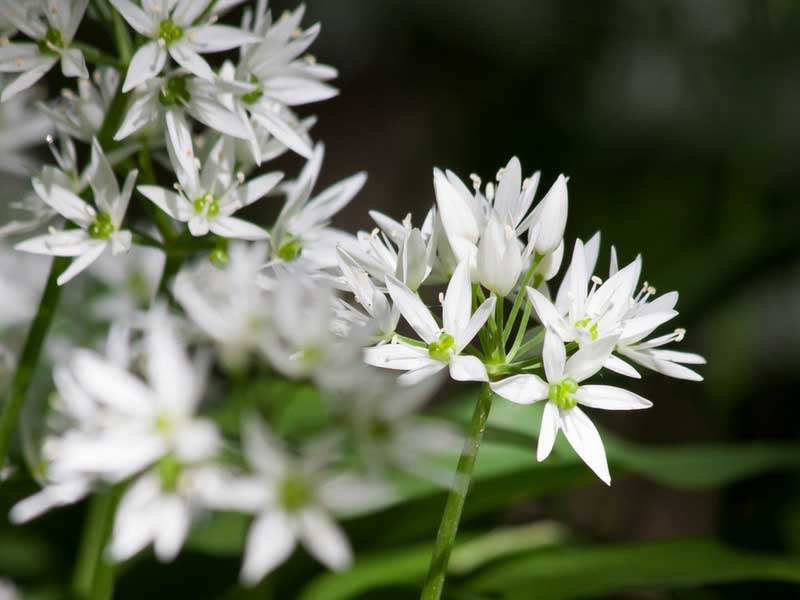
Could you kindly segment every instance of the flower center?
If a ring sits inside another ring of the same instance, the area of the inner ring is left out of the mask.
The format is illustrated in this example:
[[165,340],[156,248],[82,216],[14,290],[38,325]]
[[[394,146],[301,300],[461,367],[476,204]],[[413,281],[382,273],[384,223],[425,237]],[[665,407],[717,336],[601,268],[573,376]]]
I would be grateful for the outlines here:
[[183,36],[183,29],[179,26],[170,18],[160,21],[158,37],[166,46],[172,45],[171,44],[180,40]]
[[212,194],[208,193],[193,200],[193,206],[197,214],[202,214],[207,210],[206,214],[210,217],[218,216],[220,209],[218,199]]
[[189,103],[191,99],[191,95],[188,89],[188,76],[184,75],[175,77],[168,79],[159,94],[159,100],[162,105],[169,106],[180,104],[185,105]]
[[454,351],[455,341],[453,336],[447,333],[442,333],[438,340],[435,341],[428,346],[428,353],[430,357],[443,362],[448,362]]
[[310,503],[313,496],[311,487],[305,479],[297,475],[290,475],[281,482],[279,489],[279,502],[284,509],[290,512],[300,510]]
[[44,38],[40,41],[38,46],[40,53],[50,55],[56,55],[57,53],[55,49],[64,49],[64,43],[62,35],[60,31],[52,28],[49,28]]
[[301,240],[291,235],[285,235],[282,243],[279,247],[277,253],[279,258],[287,262],[290,262],[299,258],[302,253],[302,244]]
[[258,88],[246,94],[241,97],[242,101],[249,105],[253,104],[259,100],[263,95],[263,89],[260,87],[260,83],[258,79],[255,75],[250,75],[250,83],[258,85]]
[[555,404],[561,409],[566,410],[574,408],[577,404],[577,400],[574,395],[579,387],[578,383],[572,378],[566,378],[558,383],[551,384],[548,391],[548,399]]
[[599,334],[598,330],[598,326],[597,322],[592,323],[592,319],[588,317],[576,322],[575,326],[583,329],[587,331],[590,335],[593,341],[597,339]]
[[111,216],[107,213],[99,213],[87,230],[91,238],[106,240],[115,232],[115,228],[111,219]]
[[177,489],[179,481],[184,469],[182,464],[173,454],[168,454],[160,459],[156,464],[156,470],[160,480],[163,491],[173,492]]

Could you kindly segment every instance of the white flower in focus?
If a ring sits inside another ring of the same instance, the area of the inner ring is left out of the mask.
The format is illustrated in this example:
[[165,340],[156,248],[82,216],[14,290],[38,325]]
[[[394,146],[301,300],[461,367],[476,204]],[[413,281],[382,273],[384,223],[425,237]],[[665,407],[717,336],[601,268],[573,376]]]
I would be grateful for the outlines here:
[[128,251],[131,244],[131,233],[121,228],[138,171],[130,171],[121,191],[111,167],[98,142],[93,140],[89,180],[93,193],[95,205],[99,212],[71,191],[57,184],[47,187],[43,181],[35,178],[33,182],[34,188],[42,200],[69,221],[79,226],[78,229],[53,230],[48,234],[29,239],[16,245],[15,249],[36,254],[75,257],[71,264],[58,278],[58,285],[63,285],[91,265],[109,246],[114,254]]
[[201,169],[194,152],[191,133],[185,121],[176,114],[168,111],[167,116],[168,141],[167,148],[179,182],[175,192],[154,185],[141,185],[136,189],[174,219],[187,223],[192,236],[202,236],[211,232],[221,237],[248,240],[266,239],[269,234],[259,226],[231,216],[237,211],[264,197],[284,176],[279,172],[268,173],[245,183],[243,174],[232,172],[233,165],[212,152]]
[[130,0],[110,0],[112,4],[136,32],[150,40],[138,49],[131,60],[123,87],[123,92],[127,92],[155,77],[161,73],[169,55],[177,63],[198,77],[212,82],[215,76],[210,66],[199,54],[222,52],[238,47],[245,43],[259,41],[259,38],[234,27],[212,24],[216,19],[210,18],[204,23],[195,23],[205,12],[212,0],[171,0],[167,2],[158,2],[143,0],[141,7]]
[[60,60],[62,73],[66,77],[88,78],[88,73],[82,52],[70,46],[90,0],[58,0],[40,1],[0,0],[0,15],[35,42],[19,42],[0,44],[0,72],[21,73],[5,86],[0,97],[0,102],[4,102],[18,93],[32,86],[44,76]]
[[502,298],[509,294],[515,287],[523,266],[522,245],[518,239],[514,230],[510,225],[504,225],[493,210],[479,242],[477,256],[477,270],[478,280],[482,286],[493,292]]
[[488,319],[495,307],[495,297],[488,299],[472,314],[471,302],[472,296],[468,263],[464,260],[456,269],[448,286],[442,303],[443,313],[443,326],[439,326],[429,309],[418,296],[396,279],[387,276],[386,284],[393,301],[403,316],[425,344],[418,345],[399,340],[365,350],[365,359],[367,363],[378,367],[409,371],[398,379],[405,384],[416,383],[449,366],[451,378],[461,381],[488,381],[485,365],[475,356],[461,354]]
[[53,128],[47,117],[32,109],[31,104],[35,97],[35,93],[23,93],[0,105],[0,172],[23,176],[32,174],[35,170],[39,161],[27,153],[33,148],[42,144]]
[[567,359],[565,347],[559,337],[553,331],[547,331],[543,351],[543,361],[547,382],[535,375],[516,375],[490,384],[493,392],[517,404],[532,404],[539,401],[546,400],[539,436],[537,460],[542,461],[549,456],[560,429],[580,458],[608,485],[611,481],[604,448],[598,431],[578,405],[607,410],[631,410],[649,408],[652,403],[636,394],[620,388],[603,385],[582,385],[583,381],[600,371],[618,339],[616,335],[602,338],[585,345]]

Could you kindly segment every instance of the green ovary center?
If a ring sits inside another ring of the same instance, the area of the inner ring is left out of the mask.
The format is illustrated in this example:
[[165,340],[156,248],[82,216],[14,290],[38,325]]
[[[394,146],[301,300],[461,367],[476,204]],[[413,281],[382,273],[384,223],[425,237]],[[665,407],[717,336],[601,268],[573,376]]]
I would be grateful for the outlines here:
[[287,262],[290,262],[300,257],[302,253],[302,242],[297,238],[287,234],[279,247],[277,253],[279,258]]
[[43,39],[39,43],[39,51],[43,54],[53,55],[56,54],[55,49],[64,49],[64,41],[61,32],[55,29],[50,28]]
[[168,454],[160,459],[156,465],[156,470],[163,490],[169,492],[174,492],[177,488],[184,469],[183,465],[175,456]]
[[299,510],[308,505],[311,501],[313,496],[311,487],[303,478],[295,475],[290,475],[281,482],[279,489],[279,502],[284,509],[291,512]]
[[170,18],[160,21],[159,27],[158,38],[164,42],[168,46],[175,42],[179,41],[183,36],[183,29],[179,26]]
[[[245,94],[241,96],[242,101],[248,105],[253,104],[259,100],[263,95],[263,91],[260,87],[250,92]],[[251,75],[250,79],[250,83],[257,85],[261,84],[258,79],[255,75]]]
[[566,378],[558,383],[551,384],[548,391],[548,400],[554,403],[561,409],[566,410],[574,408],[577,404],[577,400],[575,394],[579,387],[578,383],[572,378]]
[[87,230],[91,238],[106,240],[115,232],[115,228],[109,214],[105,213],[99,213]]
[[193,206],[197,214],[203,214],[207,209],[206,213],[208,217],[213,217],[218,215],[220,211],[220,208],[218,200],[213,194],[206,194],[197,198],[193,202]]
[[598,330],[598,326],[597,322],[593,323],[591,318],[587,317],[575,323],[575,326],[586,330],[590,335],[593,341],[597,339],[599,334]]
[[159,100],[162,105],[167,106],[172,106],[178,104],[187,105],[191,99],[191,95],[188,89],[188,76],[176,76],[167,81],[159,94]]
[[447,333],[442,333],[438,340],[435,341],[428,346],[428,353],[430,357],[443,362],[449,362],[450,358],[454,352],[455,342],[453,336]]

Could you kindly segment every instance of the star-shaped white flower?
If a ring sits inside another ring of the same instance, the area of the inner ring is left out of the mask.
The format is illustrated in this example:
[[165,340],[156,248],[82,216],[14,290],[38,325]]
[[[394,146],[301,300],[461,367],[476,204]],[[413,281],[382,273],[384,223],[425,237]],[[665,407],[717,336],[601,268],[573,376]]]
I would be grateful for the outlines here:
[[192,236],[203,236],[210,232],[222,237],[247,240],[267,239],[269,235],[262,227],[232,216],[237,211],[264,197],[282,179],[283,174],[279,172],[268,173],[245,183],[243,175],[233,173],[233,164],[212,151],[201,171],[194,153],[190,128],[177,113],[167,112],[168,142],[167,146],[172,164],[180,184],[175,192],[154,185],[142,185],[136,189],[174,219],[187,222]]
[[457,267],[446,290],[443,301],[443,326],[439,326],[431,312],[417,294],[393,277],[387,276],[386,285],[393,301],[403,316],[425,344],[416,345],[401,340],[367,349],[364,357],[368,364],[380,367],[408,371],[399,378],[403,383],[412,384],[432,375],[447,367],[453,379],[461,381],[488,381],[486,367],[477,356],[461,354],[488,319],[495,307],[495,297],[488,299],[472,314],[471,303],[472,298],[468,261],[463,261]]
[[0,97],[0,102],[4,102],[16,94],[32,86],[44,76],[59,60],[64,77],[88,78],[88,73],[82,52],[70,46],[90,0],[58,0],[40,1],[0,0],[0,15],[35,42],[14,42],[0,45],[0,72],[21,73],[5,86]]
[[151,40],[138,49],[131,60],[123,87],[123,92],[128,92],[161,73],[169,56],[188,71],[207,81],[213,81],[215,74],[209,65],[199,54],[226,51],[240,46],[245,43],[259,41],[258,37],[233,27],[213,24],[211,19],[203,23],[195,24],[210,4],[210,0],[144,0],[141,7],[129,0],[111,0],[112,4],[136,32]]
[[565,346],[555,332],[548,330],[545,336],[543,351],[543,359],[546,381],[533,374],[516,375],[491,384],[491,389],[500,396],[519,404],[532,404],[539,401],[546,400],[539,436],[537,458],[540,462],[547,458],[552,450],[558,431],[562,431],[578,455],[606,484],[610,484],[610,476],[604,448],[598,431],[578,405],[607,410],[631,410],[648,408],[652,405],[650,401],[630,391],[608,385],[581,385],[584,381],[600,371],[618,339],[617,335],[600,338],[582,347],[567,359]]
[[53,230],[48,234],[31,238],[16,245],[14,249],[39,254],[57,256],[76,257],[56,282],[63,285],[91,265],[109,246],[114,254],[129,251],[131,243],[131,233],[121,227],[138,172],[134,170],[130,171],[121,190],[111,167],[98,142],[94,140],[92,146],[92,154],[88,177],[97,210],[71,191],[55,182],[48,186],[39,178],[33,178],[33,185],[36,192],[43,201],[69,221],[77,225],[79,229]]

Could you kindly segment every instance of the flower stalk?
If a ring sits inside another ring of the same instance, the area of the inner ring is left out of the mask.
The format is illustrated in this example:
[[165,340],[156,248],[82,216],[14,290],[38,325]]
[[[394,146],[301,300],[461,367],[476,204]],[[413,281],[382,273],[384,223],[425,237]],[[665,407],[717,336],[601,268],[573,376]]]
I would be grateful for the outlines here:
[[458,462],[455,481],[449,492],[434,545],[430,566],[420,596],[421,600],[437,600],[441,597],[451,552],[453,548],[463,508],[469,488],[475,463],[485,430],[491,407],[492,392],[488,384],[483,384],[474,410],[466,441]]
[[80,600],[105,600],[112,597],[114,583],[113,566],[103,559],[103,553],[112,529],[114,513],[118,499],[118,494],[116,490],[111,489],[94,495],[89,504],[86,519],[73,581],[73,594]]

